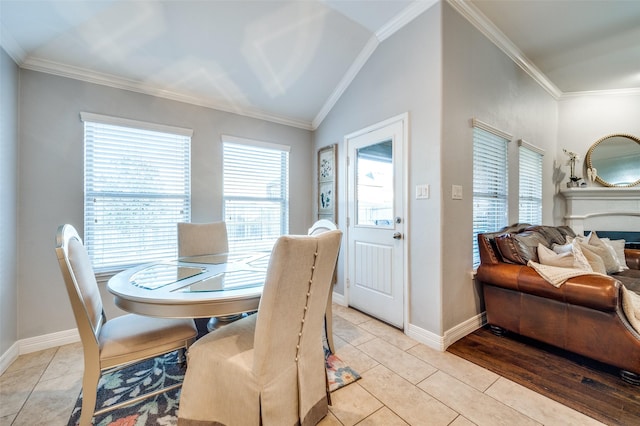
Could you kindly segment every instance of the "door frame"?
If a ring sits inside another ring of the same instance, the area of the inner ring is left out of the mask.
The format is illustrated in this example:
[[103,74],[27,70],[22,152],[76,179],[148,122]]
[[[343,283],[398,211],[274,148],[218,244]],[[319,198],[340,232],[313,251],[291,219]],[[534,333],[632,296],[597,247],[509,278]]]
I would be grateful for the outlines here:
[[[410,254],[408,240],[410,234],[409,197],[409,169],[408,165],[409,151],[409,113],[406,112],[343,136],[344,146],[346,160],[344,164],[343,176],[345,176],[342,189],[345,195],[345,224],[350,223],[346,228],[345,237],[344,263],[343,261],[344,280],[343,284],[345,305],[349,306],[349,289],[351,281],[349,263],[353,256],[348,245],[350,228],[353,218],[348,217],[349,203],[354,201],[349,198],[349,162],[354,160],[349,158],[349,140],[365,134],[388,126],[397,122],[402,122],[403,134],[401,143],[403,155],[400,165],[402,171],[400,175],[402,182],[404,233],[402,240],[404,254],[403,259],[403,329],[406,335],[409,319],[410,294],[409,277],[409,262]],[[397,166],[394,158],[394,165]]]

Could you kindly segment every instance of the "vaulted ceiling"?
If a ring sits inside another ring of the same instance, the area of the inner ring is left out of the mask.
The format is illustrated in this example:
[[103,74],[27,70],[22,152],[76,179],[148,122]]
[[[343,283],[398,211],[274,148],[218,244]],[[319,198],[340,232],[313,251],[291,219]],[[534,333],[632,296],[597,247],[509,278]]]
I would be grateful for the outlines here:
[[[151,94],[309,129],[317,127],[380,42],[434,4],[438,0],[234,0],[157,0],[153,1],[113,0],[0,0],[1,44],[21,67]],[[640,89],[640,1],[450,0],[451,4],[557,97],[569,92]]]

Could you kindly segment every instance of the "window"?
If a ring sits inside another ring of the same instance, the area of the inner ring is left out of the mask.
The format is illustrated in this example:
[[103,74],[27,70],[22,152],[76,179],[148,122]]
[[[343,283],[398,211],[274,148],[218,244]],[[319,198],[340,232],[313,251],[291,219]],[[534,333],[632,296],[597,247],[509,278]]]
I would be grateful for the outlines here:
[[508,191],[508,164],[507,151],[508,143],[511,137],[477,120],[473,120],[473,139],[473,267],[476,268],[480,263],[479,252],[477,242],[477,234],[497,231],[508,224],[508,205],[507,201]]
[[537,225],[542,224],[542,162],[544,151],[520,139],[519,144],[519,222]]
[[190,152],[191,130],[134,121],[86,113],[82,113],[81,118],[84,122],[85,159],[84,172],[85,187],[84,216],[84,241],[95,269],[99,272],[115,271],[132,265],[165,258],[175,257],[177,253],[176,222],[190,220]]
[[230,252],[245,251],[270,251],[278,237],[288,233],[289,203],[289,147],[227,136],[223,136],[223,169],[224,215],[228,232]]

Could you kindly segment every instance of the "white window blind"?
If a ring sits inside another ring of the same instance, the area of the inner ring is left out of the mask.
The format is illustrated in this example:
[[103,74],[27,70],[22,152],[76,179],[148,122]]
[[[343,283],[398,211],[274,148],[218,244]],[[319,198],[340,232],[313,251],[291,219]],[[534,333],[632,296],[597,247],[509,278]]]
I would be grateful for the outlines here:
[[544,151],[521,140],[519,142],[519,222],[523,223],[538,224],[542,224],[542,163]]
[[224,188],[224,215],[228,232],[230,252],[263,251],[270,251],[278,237],[288,233],[289,211],[289,148],[285,146],[260,142],[225,136],[223,140],[224,162],[223,168]]
[[190,130],[84,113],[80,115],[84,123],[85,160],[84,177],[85,182],[84,241],[96,271],[103,272],[118,270],[133,265],[165,258],[175,257],[177,253],[176,223],[180,221],[190,222]]
[[508,224],[508,161],[507,150],[509,138],[498,131],[494,131],[486,125],[478,125],[474,120],[473,137],[473,267],[476,268],[480,263],[479,252],[477,242],[477,234],[497,231]]

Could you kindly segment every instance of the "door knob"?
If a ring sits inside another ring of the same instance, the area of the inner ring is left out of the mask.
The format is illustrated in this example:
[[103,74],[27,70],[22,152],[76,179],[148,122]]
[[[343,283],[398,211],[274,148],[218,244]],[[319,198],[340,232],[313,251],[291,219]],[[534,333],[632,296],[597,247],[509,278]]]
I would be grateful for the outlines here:
[[400,232],[396,232],[393,234],[393,238],[398,240],[402,238],[402,234]]

